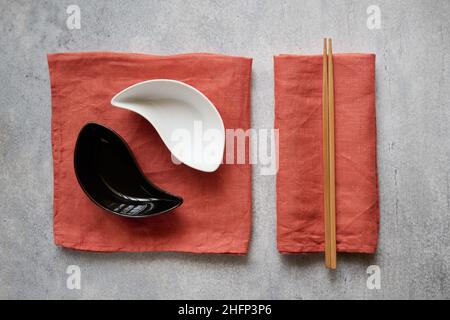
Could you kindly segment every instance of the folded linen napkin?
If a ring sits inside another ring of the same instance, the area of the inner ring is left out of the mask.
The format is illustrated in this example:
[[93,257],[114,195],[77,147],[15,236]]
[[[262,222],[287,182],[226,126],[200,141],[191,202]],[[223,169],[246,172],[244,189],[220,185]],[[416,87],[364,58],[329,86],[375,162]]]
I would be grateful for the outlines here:
[[[275,128],[279,128],[279,169],[277,177],[277,243],[279,251],[283,253],[300,253],[324,251],[324,235],[322,129],[322,55],[279,55],[274,58],[275,80]],[[375,55],[371,54],[333,54],[335,84],[335,145],[337,252],[351,252],[372,253],[376,251],[378,235],[379,215],[376,150],[375,85]]]
[[[115,94],[133,84],[146,80],[161,78],[174,79],[188,83],[203,92],[217,107],[223,119],[225,127],[248,129],[250,125],[250,95],[251,59],[210,54],[188,54],[169,56],[103,52],[48,54],[51,84],[52,104],[52,145],[54,165],[54,240],[57,245],[75,249],[97,251],[178,251],[200,253],[228,253],[245,254],[248,249],[251,221],[251,169],[249,164],[223,164],[215,173],[205,173],[172,162],[170,154],[153,127],[146,120],[135,113],[110,106],[110,100]],[[128,219],[105,212],[90,201],[79,186],[74,172],[73,155],[77,136],[84,123],[94,121],[112,128],[127,141],[144,173],[158,186],[172,193],[184,197],[183,205],[170,213],[139,220]]]

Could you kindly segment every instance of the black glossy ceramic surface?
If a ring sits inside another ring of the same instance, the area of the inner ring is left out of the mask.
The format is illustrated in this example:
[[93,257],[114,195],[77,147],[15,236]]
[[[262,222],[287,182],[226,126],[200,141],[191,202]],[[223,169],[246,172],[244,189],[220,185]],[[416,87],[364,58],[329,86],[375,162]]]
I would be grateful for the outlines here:
[[74,162],[75,172],[79,183],[84,191],[92,201],[105,210],[121,216],[134,218],[151,216],[167,212],[174,209],[182,204],[182,198],[168,193],[152,184],[143,174],[127,144],[119,135],[107,127],[94,123],[87,123],[80,132],[76,144],[74,156]]

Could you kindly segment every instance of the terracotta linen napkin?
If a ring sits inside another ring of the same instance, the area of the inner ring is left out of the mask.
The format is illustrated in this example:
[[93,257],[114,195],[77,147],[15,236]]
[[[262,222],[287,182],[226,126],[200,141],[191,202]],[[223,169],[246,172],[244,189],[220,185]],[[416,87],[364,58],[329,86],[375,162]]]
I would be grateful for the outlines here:
[[[277,240],[278,250],[283,253],[300,253],[324,251],[324,237],[322,127],[322,55],[279,55],[274,58],[275,82],[275,128],[279,128],[279,170],[277,176]],[[379,215],[376,150],[375,83],[375,54],[335,54],[334,58],[335,110],[335,143],[337,246],[338,252],[349,252],[372,253],[376,251],[378,234]]]
[[[187,54],[168,56],[105,52],[48,54],[48,60],[51,83],[52,107],[52,145],[54,169],[54,240],[57,245],[75,249],[97,251],[178,251],[198,253],[226,253],[245,254],[248,249],[251,221],[251,168],[249,164],[222,164],[215,173],[206,173],[172,162],[170,153],[150,123],[136,113],[111,106],[110,101],[115,94],[133,84],[146,80],[161,78],[174,79],[188,83],[203,92],[217,106],[226,127],[248,129],[250,125],[250,84],[252,59],[211,54]],[[90,201],[79,186],[74,172],[73,155],[77,136],[84,123],[94,121],[112,128],[127,141],[145,175],[158,186],[185,199],[183,205],[170,213],[144,219],[128,219],[105,212]]]

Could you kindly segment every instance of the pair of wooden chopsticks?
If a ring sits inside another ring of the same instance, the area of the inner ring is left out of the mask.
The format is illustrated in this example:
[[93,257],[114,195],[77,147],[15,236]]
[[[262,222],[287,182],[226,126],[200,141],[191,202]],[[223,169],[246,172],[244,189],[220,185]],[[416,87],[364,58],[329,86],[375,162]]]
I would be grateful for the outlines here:
[[325,234],[325,263],[327,268],[336,269],[336,217],[335,194],[335,155],[334,122],[334,76],[332,50],[332,39],[324,39],[323,62],[323,95],[322,99],[323,107],[323,147],[324,169],[324,200]]

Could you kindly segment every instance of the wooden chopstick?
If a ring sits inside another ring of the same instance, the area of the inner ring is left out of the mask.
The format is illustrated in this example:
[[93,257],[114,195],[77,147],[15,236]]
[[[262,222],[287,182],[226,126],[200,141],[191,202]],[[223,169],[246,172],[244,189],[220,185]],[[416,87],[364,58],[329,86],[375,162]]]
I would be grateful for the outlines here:
[[323,124],[323,144],[324,178],[324,214],[325,236],[325,264],[328,269],[331,265],[331,249],[330,219],[330,213],[329,180],[330,169],[329,162],[329,121],[328,117],[329,113],[328,94],[328,67],[327,44],[327,39],[324,39],[323,58],[323,86],[322,90]]
[[328,129],[329,133],[329,158],[330,170],[329,183],[330,211],[329,213],[330,217],[329,221],[330,225],[330,268],[335,269],[337,264],[336,249],[336,207],[335,184],[335,128],[334,105],[334,71],[332,51],[332,40],[328,38],[328,102],[329,106],[328,115],[329,125]]
[[334,73],[332,53],[332,39],[324,39],[323,64],[323,94],[322,98],[323,110],[323,146],[324,168],[324,213],[325,235],[325,264],[327,268],[336,269],[336,218],[335,195],[335,165],[334,108]]

